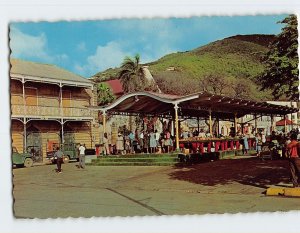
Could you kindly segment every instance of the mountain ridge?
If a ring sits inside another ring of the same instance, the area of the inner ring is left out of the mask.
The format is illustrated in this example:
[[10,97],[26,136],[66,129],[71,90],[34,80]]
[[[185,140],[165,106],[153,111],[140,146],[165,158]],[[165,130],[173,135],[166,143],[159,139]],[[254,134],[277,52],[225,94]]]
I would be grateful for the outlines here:
[[[203,86],[207,79],[212,76],[218,77],[225,80],[226,87],[223,94],[230,95],[233,90],[226,86],[238,85],[236,83],[242,82],[247,90],[247,96],[241,97],[249,97],[255,100],[266,100],[272,98],[269,92],[259,92],[260,87],[256,82],[256,77],[263,72],[265,68],[261,61],[262,56],[268,52],[268,45],[274,41],[275,35],[254,34],[252,35],[236,35],[212,42],[206,45],[198,47],[189,51],[172,53],[164,56],[155,61],[144,64],[148,66],[154,78],[163,92],[171,94],[185,94],[199,91],[203,91]],[[119,68],[111,68],[93,75],[97,81],[101,81],[111,79],[116,79]],[[248,88],[244,85],[248,83]],[[234,94],[239,96],[239,93]]]

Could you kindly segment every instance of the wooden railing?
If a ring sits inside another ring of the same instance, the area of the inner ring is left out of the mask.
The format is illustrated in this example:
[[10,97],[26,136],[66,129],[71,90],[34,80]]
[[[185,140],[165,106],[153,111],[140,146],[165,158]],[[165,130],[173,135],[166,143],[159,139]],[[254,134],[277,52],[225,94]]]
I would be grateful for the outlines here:
[[63,107],[61,112],[61,107],[47,106],[25,106],[25,109],[23,105],[11,105],[12,116],[27,116],[48,117],[92,117],[92,113],[89,109],[82,107],[83,108],[75,107]]

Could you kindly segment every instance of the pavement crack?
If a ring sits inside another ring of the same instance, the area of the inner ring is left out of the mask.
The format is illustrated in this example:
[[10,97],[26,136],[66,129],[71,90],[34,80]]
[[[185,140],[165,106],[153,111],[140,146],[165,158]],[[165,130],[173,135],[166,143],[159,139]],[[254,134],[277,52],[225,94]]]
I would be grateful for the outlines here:
[[143,207],[151,211],[160,216],[161,215],[165,215],[165,214],[156,209],[141,202],[134,199],[119,192],[110,188],[106,188],[106,189],[119,195],[126,198],[127,199],[137,204],[142,206]]

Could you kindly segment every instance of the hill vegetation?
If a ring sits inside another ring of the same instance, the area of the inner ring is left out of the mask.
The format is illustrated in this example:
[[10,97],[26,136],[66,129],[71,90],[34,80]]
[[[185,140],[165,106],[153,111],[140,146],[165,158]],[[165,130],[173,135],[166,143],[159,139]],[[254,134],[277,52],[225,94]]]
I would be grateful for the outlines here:
[[[268,45],[274,40],[275,36],[271,35],[238,35],[214,42],[187,52],[180,52],[169,54],[161,58],[154,62],[148,63],[149,69],[161,90],[165,93],[174,94],[188,94],[200,91],[207,91],[216,94],[222,94],[234,97],[238,97],[256,100],[267,100],[272,99],[270,92],[259,92],[260,87],[256,82],[257,76],[263,72],[265,68],[261,61],[262,56],[268,52]],[[100,81],[117,78],[118,69],[109,69],[105,71],[97,73],[94,77]]]

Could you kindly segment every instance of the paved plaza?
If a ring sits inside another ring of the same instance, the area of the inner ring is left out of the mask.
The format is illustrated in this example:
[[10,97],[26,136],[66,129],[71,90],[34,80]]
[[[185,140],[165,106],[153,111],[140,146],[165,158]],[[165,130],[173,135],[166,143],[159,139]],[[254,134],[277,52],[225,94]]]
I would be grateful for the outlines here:
[[300,198],[289,198],[273,196],[265,196],[266,187],[289,187],[289,177],[288,162],[283,160],[272,160],[262,161],[257,158],[232,159],[208,162],[184,167],[162,166],[87,166],[85,170],[78,169],[75,162],[63,165],[63,174],[55,173],[55,165],[44,165],[27,168],[13,169],[14,179],[14,212],[16,217],[21,218],[91,217],[96,216],[147,216],[196,214],[217,213],[234,213],[243,212],[300,210]]

